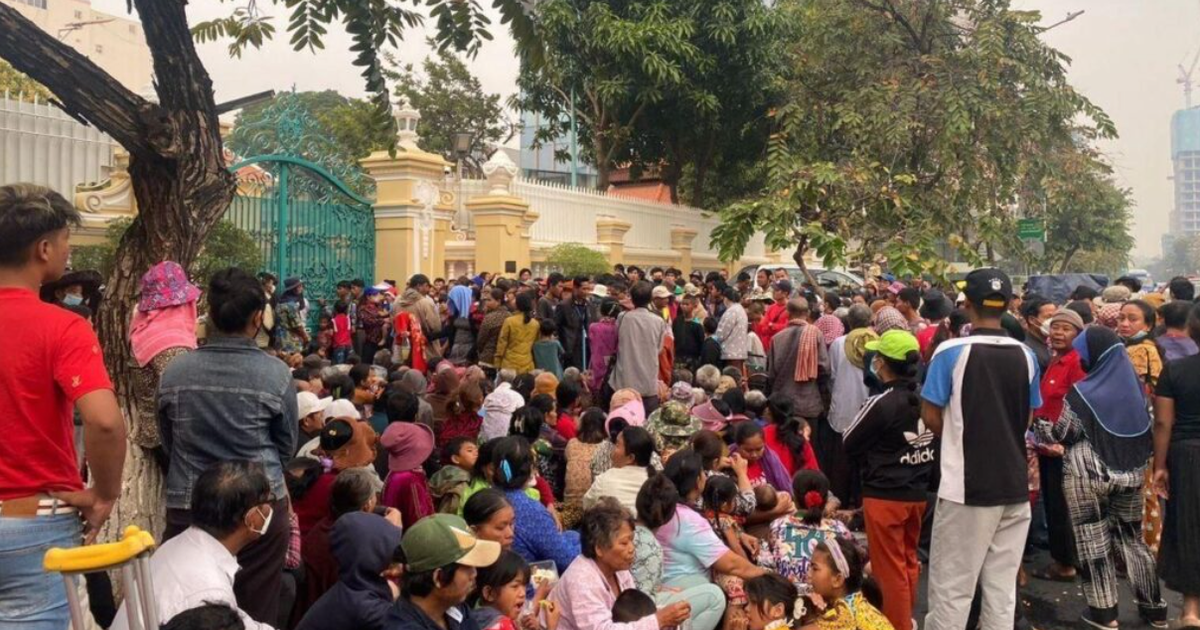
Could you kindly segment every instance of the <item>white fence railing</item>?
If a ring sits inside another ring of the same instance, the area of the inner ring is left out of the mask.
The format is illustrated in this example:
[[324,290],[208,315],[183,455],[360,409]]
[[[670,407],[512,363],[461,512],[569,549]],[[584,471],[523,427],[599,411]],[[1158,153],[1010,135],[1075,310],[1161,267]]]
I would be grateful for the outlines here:
[[[575,188],[565,185],[518,179],[512,183],[512,192],[527,201],[539,217],[530,230],[533,243],[552,244],[571,242],[593,245],[596,241],[596,222],[598,217],[607,215],[630,223],[631,227],[625,238],[626,250],[667,251],[671,249],[671,229],[680,226],[696,230],[697,234],[692,244],[695,255],[717,255],[716,250],[710,246],[711,231],[720,223],[718,216],[689,206],[666,204],[606,194],[596,190]],[[487,183],[482,180],[467,180],[461,183],[463,194],[467,199],[487,191]],[[750,258],[765,256],[762,238],[755,238],[748,244],[744,256]]]
[[93,127],[83,125],[49,103],[24,101],[16,95],[1,93],[0,98],[0,185],[18,182],[29,182],[47,186],[71,199],[77,184],[102,180],[112,164],[113,149],[118,145],[110,138]]

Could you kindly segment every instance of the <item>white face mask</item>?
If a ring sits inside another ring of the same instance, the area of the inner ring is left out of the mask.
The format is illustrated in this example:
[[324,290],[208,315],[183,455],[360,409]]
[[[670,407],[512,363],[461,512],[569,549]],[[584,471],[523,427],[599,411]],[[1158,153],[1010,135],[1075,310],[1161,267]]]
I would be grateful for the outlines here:
[[[273,508],[268,508],[268,512],[264,519],[261,529],[256,529],[250,525],[249,530],[260,536],[264,535],[268,530],[273,517]],[[258,511],[259,507],[254,509]]]

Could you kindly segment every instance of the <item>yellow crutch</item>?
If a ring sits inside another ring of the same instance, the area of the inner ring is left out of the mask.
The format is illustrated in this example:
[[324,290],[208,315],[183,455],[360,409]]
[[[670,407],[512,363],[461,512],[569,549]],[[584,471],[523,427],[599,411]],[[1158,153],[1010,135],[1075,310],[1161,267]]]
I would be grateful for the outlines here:
[[62,574],[70,610],[73,628],[77,630],[84,630],[83,615],[78,594],[76,576],[113,569],[120,569],[130,630],[157,630],[158,622],[149,562],[149,558],[156,544],[151,535],[135,526],[128,526],[122,540],[114,543],[84,546],[70,549],[52,548],[45,553],[43,567],[48,572],[57,572]]

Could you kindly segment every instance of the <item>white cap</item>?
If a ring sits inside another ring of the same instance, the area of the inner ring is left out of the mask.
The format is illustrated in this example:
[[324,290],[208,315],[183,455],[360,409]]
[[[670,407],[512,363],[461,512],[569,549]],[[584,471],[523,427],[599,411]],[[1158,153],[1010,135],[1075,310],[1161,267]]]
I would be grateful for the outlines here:
[[333,401],[332,397],[321,398],[310,392],[305,391],[297,393],[298,415],[302,419],[313,413],[326,411],[330,406]]
[[604,298],[608,298],[608,288],[604,285],[598,284],[593,286],[592,295],[597,297]]
[[341,399],[333,401],[326,412],[325,416],[327,419],[338,418],[349,418],[357,420],[361,419],[361,415],[350,400]]

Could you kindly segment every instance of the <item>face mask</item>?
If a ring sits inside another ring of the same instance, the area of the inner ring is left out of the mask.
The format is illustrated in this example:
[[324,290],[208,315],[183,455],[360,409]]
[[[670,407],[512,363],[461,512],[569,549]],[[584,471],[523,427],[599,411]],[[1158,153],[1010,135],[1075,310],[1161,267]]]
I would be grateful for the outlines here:
[[868,370],[872,378],[878,383],[882,384],[882,380],[879,375],[876,365],[876,361],[873,359],[868,366]]
[[1127,341],[1133,343],[1141,342],[1143,340],[1147,337],[1149,333],[1143,330],[1127,338]]
[[82,304],[83,300],[82,296],[77,295],[73,294],[66,294],[63,299],[64,305],[69,306],[78,306]]
[[1049,337],[1050,333],[1050,322],[1051,321],[1047,320],[1041,323],[1041,331],[1043,336]]
[[254,533],[260,536],[264,535],[268,530],[273,517],[273,509],[269,508],[268,512],[264,519],[261,529],[256,529],[250,526],[250,530]]

